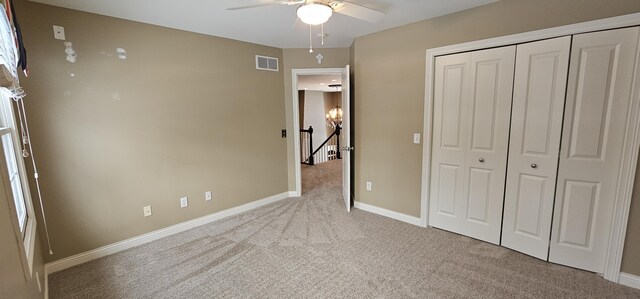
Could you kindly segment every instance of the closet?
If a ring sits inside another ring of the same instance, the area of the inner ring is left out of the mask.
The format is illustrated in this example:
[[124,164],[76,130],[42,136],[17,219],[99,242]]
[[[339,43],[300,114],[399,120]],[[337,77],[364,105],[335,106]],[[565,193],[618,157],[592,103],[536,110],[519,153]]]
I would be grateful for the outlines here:
[[567,36],[504,47],[435,57],[433,133],[430,176],[429,225],[507,247],[541,259],[603,274],[609,240],[626,133],[630,119],[640,32],[639,26]]

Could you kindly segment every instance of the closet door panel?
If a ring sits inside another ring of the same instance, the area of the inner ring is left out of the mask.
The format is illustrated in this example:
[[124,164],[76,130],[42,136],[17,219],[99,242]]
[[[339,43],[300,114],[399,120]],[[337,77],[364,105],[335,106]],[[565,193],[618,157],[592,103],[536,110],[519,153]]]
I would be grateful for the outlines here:
[[460,233],[499,245],[501,225],[508,143],[513,81],[513,73],[515,61],[515,46],[471,52],[471,80],[470,87],[468,133],[464,182],[467,196],[464,197]]
[[460,216],[462,212],[462,199],[466,196],[463,180],[464,176],[468,110],[470,53],[436,57],[435,72],[433,142],[432,156],[430,204],[429,209],[429,225],[455,232],[459,231]]
[[631,96],[640,29],[637,27],[576,35],[573,40],[560,161],[549,260],[555,262],[603,274],[611,226],[624,140],[631,100]]
[[537,176],[521,173],[517,181],[518,190],[516,202],[515,229],[517,233],[537,240],[541,240],[542,231],[543,227],[541,219],[543,219],[545,198],[550,187],[544,185],[548,182],[547,177],[543,176]]
[[466,214],[465,221],[467,221],[483,225],[488,225],[489,215],[489,210],[491,198],[492,172],[491,170],[476,168],[469,168],[468,179],[468,197],[466,201],[466,208],[465,210]]
[[545,260],[548,256],[548,250],[552,216],[560,141],[570,44],[570,36],[519,45],[517,51],[512,110],[512,115],[507,177],[504,206],[504,214],[501,245]]

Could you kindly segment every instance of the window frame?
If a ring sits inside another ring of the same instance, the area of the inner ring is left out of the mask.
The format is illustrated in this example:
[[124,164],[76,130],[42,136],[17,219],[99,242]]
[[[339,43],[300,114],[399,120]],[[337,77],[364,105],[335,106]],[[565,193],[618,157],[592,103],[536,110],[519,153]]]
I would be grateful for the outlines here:
[[0,146],[0,150],[3,157],[0,161],[0,178],[1,182],[4,186],[11,213],[12,221],[20,249],[20,255],[26,280],[32,279],[36,238],[36,231],[37,223],[34,210],[25,163],[22,157],[22,145],[19,137],[19,130],[16,125],[15,111],[13,103],[13,99],[9,96],[8,90],[4,89],[0,93],[0,137],[10,133],[15,156],[18,173],[22,189],[24,203],[26,208],[27,219],[25,226],[24,231],[21,230],[8,171],[7,163],[4,158],[4,148]]

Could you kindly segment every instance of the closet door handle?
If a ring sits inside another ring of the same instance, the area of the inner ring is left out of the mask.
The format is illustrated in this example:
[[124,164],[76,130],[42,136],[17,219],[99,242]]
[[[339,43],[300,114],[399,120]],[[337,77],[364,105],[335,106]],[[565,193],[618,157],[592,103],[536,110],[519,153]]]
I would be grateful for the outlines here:
[[533,163],[531,164],[531,168],[535,168],[533,169],[537,168],[537,164]]
[[477,160],[481,163],[484,163],[485,160],[483,158],[479,158],[479,160]]

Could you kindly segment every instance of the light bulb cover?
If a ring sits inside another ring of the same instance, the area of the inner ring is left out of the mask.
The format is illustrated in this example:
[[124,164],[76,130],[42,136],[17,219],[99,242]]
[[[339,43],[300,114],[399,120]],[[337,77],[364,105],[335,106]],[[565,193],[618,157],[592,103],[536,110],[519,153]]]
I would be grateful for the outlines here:
[[323,4],[310,3],[305,5],[300,6],[297,10],[297,16],[305,23],[311,25],[317,25],[325,23],[331,16],[333,11],[331,7]]

